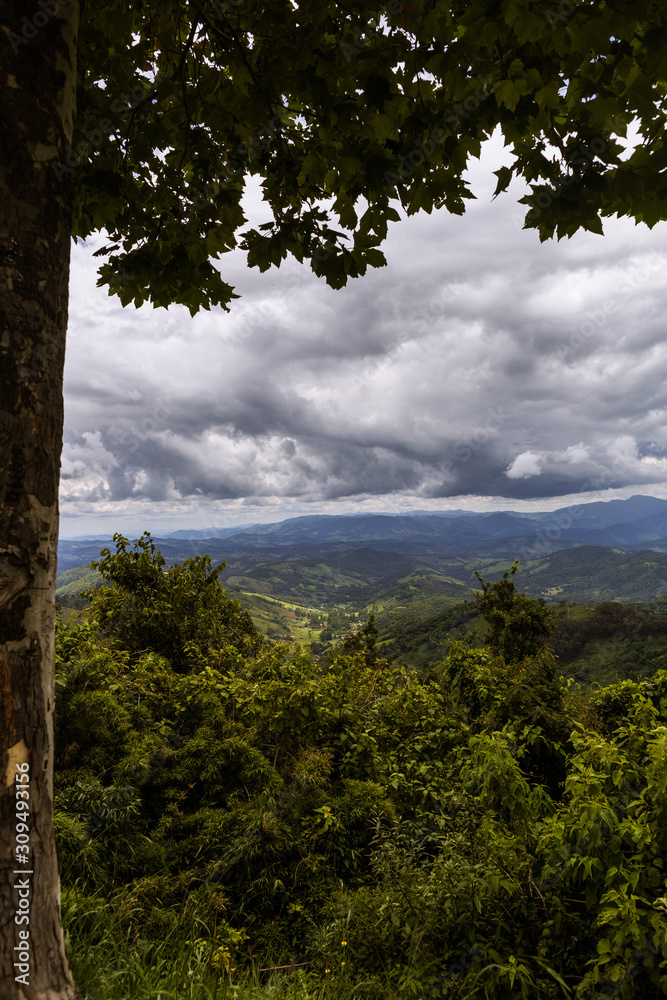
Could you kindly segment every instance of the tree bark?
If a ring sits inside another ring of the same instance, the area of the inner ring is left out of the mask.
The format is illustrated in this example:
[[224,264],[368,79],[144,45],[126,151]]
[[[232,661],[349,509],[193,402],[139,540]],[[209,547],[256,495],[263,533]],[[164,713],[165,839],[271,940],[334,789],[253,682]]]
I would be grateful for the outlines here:
[[67,963],[60,917],[60,891],[52,816],[53,788],[54,631],[59,476],[63,416],[62,385],[67,319],[71,217],[71,181],[52,167],[66,160],[71,140],[76,96],[76,40],[79,16],[79,0],[0,0],[0,116],[2,151],[0,155],[0,995],[3,1000],[71,1000],[77,995]]

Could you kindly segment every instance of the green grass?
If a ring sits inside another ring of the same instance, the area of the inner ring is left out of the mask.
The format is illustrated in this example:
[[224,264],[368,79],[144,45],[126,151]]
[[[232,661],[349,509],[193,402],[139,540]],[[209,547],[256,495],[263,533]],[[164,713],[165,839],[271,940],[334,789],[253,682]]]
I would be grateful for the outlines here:
[[[208,927],[191,912],[182,912],[177,923],[159,942],[143,939],[139,933],[141,908],[126,888],[111,902],[99,896],[87,896],[71,887],[62,892],[62,915],[69,961],[74,979],[83,1000],[355,1000],[362,986],[364,998],[374,994],[372,982],[341,967],[327,969],[323,976],[302,966],[246,969],[237,969],[231,949],[221,944],[215,928]],[[377,998],[389,996],[381,983],[377,983]]]

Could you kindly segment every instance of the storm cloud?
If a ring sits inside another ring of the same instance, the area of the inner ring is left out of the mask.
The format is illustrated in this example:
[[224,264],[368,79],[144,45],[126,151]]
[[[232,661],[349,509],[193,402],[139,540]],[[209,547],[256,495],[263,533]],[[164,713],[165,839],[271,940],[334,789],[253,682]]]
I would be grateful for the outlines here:
[[[185,308],[126,310],[95,286],[94,252],[102,239],[73,249],[69,342],[66,369],[66,425],[61,496],[64,523],[71,534],[98,517],[170,518],[174,526],[252,519],[255,511],[331,510],[332,503],[396,510],[411,506],[471,506],[473,499],[533,501],[628,488],[667,496],[666,374],[667,261],[664,224],[651,231],[626,220],[608,220],[603,237],[582,232],[566,242],[541,244],[534,231],[523,231],[519,187],[491,201],[502,150],[492,142],[470,174],[476,198],[462,219],[439,211],[392,224],[386,250],[389,265],[335,292],[294,261],[264,274],[248,270],[240,251],[221,258],[222,275],[242,294],[227,314],[218,309],[191,319]],[[265,221],[259,195],[254,189],[247,204],[253,223]]]

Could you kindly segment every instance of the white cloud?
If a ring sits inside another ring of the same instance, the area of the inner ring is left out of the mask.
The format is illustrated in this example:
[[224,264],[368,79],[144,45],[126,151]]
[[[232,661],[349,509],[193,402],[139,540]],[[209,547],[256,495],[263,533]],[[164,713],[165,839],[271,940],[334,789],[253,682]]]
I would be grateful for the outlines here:
[[537,452],[526,451],[516,457],[506,472],[507,477],[511,479],[522,479],[540,475],[545,460],[545,456]]
[[589,461],[591,457],[592,448],[584,443],[569,446],[563,453],[561,461],[574,465]]

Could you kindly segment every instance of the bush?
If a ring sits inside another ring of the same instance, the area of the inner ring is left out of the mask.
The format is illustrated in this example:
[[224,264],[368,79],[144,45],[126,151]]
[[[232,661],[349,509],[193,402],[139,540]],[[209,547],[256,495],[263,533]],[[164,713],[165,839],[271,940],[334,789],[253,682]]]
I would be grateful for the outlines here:
[[[337,649],[321,667],[304,650],[262,645],[251,657],[235,649],[231,667],[213,652],[222,625],[209,620],[197,662],[174,658],[161,639],[158,650],[140,650],[141,607],[155,607],[167,620],[169,605],[154,568],[167,577],[148,546],[149,567],[101,600],[87,621],[58,626],[56,824],[68,925],[80,984],[90,984],[84,956],[86,939],[97,957],[99,982],[135,989],[135,996],[178,995],[185,980],[191,997],[239,993],[245,977],[284,965],[287,980],[274,983],[276,995],[374,1000],[402,995],[443,1000],[526,996],[551,1000],[564,995],[664,996],[667,929],[663,862],[667,841],[667,675],[599,691],[587,708],[589,729],[567,716],[553,658],[544,647],[519,661],[455,643],[443,665],[421,674],[377,660],[363,639],[348,652]],[[134,637],[132,649],[119,648],[121,633]]]
[[164,570],[165,559],[156,548],[150,534],[146,532],[128,551],[128,540],[119,534],[114,535],[116,553],[112,555],[110,549],[102,549],[100,560],[91,564],[112,585],[86,591],[94,615],[98,618],[104,633],[116,639],[134,656],[150,650],[168,657],[174,670],[181,672],[199,671],[206,664],[219,668],[237,666],[242,658],[259,652],[265,641],[238,602],[227,597],[218,579],[226,564],[213,568],[210,556],[198,556]]

